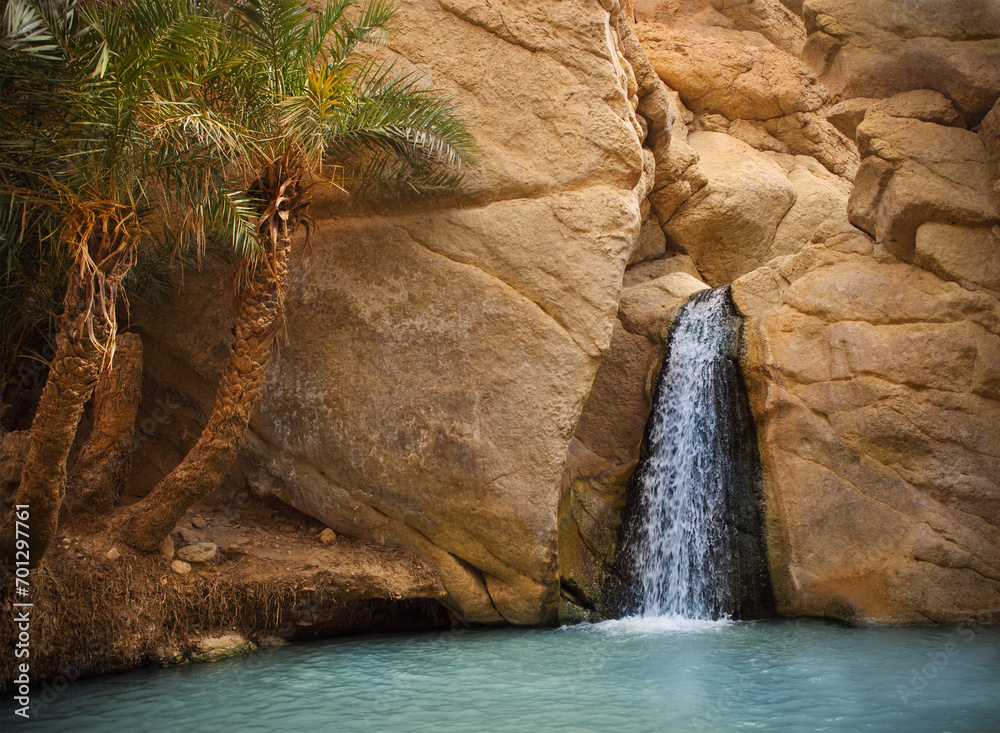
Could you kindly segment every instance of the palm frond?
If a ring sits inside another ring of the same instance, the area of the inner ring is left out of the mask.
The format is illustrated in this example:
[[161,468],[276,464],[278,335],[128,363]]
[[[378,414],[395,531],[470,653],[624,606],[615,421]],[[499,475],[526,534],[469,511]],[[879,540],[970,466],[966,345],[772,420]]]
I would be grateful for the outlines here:
[[367,4],[354,22],[345,24],[343,28],[331,28],[333,36],[333,59],[341,65],[347,63],[356,52],[359,44],[364,43],[381,44],[387,39],[392,29],[392,23],[395,18],[396,10],[391,0],[373,0]]
[[246,194],[235,192],[228,192],[214,200],[209,215],[215,226],[214,233],[217,239],[224,241],[228,240],[230,250],[236,258],[244,260],[256,260],[262,256],[262,247],[255,224],[259,216],[259,201]]
[[458,172],[428,165],[414,165],[410,162],[385,153],[376,152],[344,166],[340,180],[358,195],[364,196],[376,191],[387,192],[401,199],[432,193],[461,192],[462,176]]
[[15,60],[28,61],[32,64],[58,64],[62,59],[59,28],[61,24],[59,14],[60,6],[68,6],[64,12],[73,13],[71,4],[63,2],[32,2],[28,0],[7,0],[3,12],[3,34],[0,38],[0,53],[8,63]]
[[392,65],[383,67],[373,63],[355,83],[354,93],[340,118],[331,121],[329,155],[336,157],[349,153],[352,148],[373,148],[393,153],[416,164],[422,161],[432,161],[446,166],[460,168],[462,164],[472,162],[474,146],[471,135],[446,98],[420,86],[418,78],[412,74],[397,74]]
[[350,78],[327,63],[310,70],[303,94],[288,97],[282,101],[282,116],[279,121],[285,133],[301,149],[308,166],[317,169],[321,168],[329,141],[332,120],[337,119],[341,113],[341,109],[350,93]]
[[200,149],[206,151],[220,164],[226,165],[233,161],[245,160],[255,154],[258,148],[258,142],[254,133],[242,125],[220,114],[211,108],[191,101],[166,100],[155,95],[142,104],[138,124],[153,140],[180,150]]

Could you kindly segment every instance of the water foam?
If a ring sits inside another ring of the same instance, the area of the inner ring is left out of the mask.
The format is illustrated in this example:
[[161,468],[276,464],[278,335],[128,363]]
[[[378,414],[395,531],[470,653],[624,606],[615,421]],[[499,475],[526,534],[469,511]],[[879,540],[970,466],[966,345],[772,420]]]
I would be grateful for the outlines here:
[[628,616],[596,623],[581,624],[576,626],[563,628],[603,634],[611,636],[639,636],[669,634],[685,634],[717,631],[731,626],[737,623],[726,617],[714,620],[690,618],[674,614],[656,616]]

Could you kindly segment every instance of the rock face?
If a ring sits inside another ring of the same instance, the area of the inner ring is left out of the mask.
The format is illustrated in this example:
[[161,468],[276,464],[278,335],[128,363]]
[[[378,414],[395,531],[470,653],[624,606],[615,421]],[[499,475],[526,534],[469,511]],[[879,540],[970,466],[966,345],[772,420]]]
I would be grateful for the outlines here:
[[785,49],[798,47],[796,43],[775,45],[762,34],[752,14],[731,12],[739,7],[772,10],[771,28],[783,27],[794,33],[798,28],[788,13],[777,3],[714,3],[730,9],[730,22],[721,24],[708,13],[674,15],[672,1],[637,4],[637,33],[657,74],[672,89],[676,90],[685,106],[701,118],[697,123],[700,129],[728,133],[760,149],[813,156],[834,173],[851,177],[857,165],[857,154],[848,139],[827,121],[823,112],[831,97],[819,82],[810,68]]
[[787,8],[776,0],[638,0],[632,4],[637,17],[665,26],[710,27],[749,31],[760,34],[777,47],[793,54],[798,54],[803,49],[806,39],[805,28],[800,16],[802,11]]
[[[557,511],[566,452],[594,376],[612,340],[623,274],[640,229],[642,204],[652,184],[653,154],[641,146],[645,131],[635,114],[638,86],[617,31],[618,5],[584,2],[526,4],[412,0],[399,4],[401,33],[391,39],[388,54],[434,87],[453,95],[480,148],[460,207],[446,202],[355,216],[332,201],[316,205],[319,227],[309,254],[293,268],[287,336],[263,393],[241,465],[244,479],[257,491],[278,496],[342,534],[408,548],[434,567],[448,591],[447,603],[456,613],[476,622],[552,623],[558,614]],[[213,338],[188,331],[161,335],[148,328],[161,353],[182,353]],[[216,366],[205,358],[218,350],[214,344],[189,361],[209,384]]]
[[934,89],[949,97],[971,125],[978,123],[994,104],[1000,92],[1000,5],[984,0],[923,0],[916,2],[897,0],[804,0],[802,10],[808,37],[803,56],[820,75],[821,79],[834,96],[886,98],[900,92],[918,89]]
[[748,318],[746,372],[758,428],[768,491],[768,538],[773,581],[783,614],[823,615],[859,622],[996,621],[1000,616],[1000,390],[1000,303],[995,294],[968,289],[887,255],[873,257],[872,242],[859,232],[834,228],[825,241],[738,279],[733,285],[734,300]]
[[733,283],[734,300],[748,317],[746,366],[768,484],[769,532],[772,574],[783,613],[825,615],[856,621],[945,622],[1000,619],[1000,299],[998,213],[987,146],[991,144],[988,125],[980,136],[970,130],[941,95],[925,90],[864,103],[855,132],[863,159],[848,206],[850,220],[874,237],[835,221],[818,228],[814,245],[791,257],[780,258]]
[[[533,624],[594,617],[615,543],[621,504],[636,462],[671,314],[695,291],[729,283],[746,320],[744,365],[761,441],[773,581],[781,612],[877,622],[996,620],[1000,606],[1000,433],[1000,46],[1000,10],[975,0],[640,0],[623,11],[615,0],[540,3],[408,0],[401,4],[400,33],[383,52],[430,85],[453,95],[481,149],[463,197],[395,206],[322,199],[313,208],[320,225],[310,252],[294,265],[286,332],[239,463],[226,482],[279,497],[343,535],[407,548],[440,577],[451,612],[472,622]],[[148,377],[136,439],[150,457],[134,471],[137,493],[174,465],[196,437],[225,355],[228,314],[215,273],[189,277],[186,295],[141,316]]]

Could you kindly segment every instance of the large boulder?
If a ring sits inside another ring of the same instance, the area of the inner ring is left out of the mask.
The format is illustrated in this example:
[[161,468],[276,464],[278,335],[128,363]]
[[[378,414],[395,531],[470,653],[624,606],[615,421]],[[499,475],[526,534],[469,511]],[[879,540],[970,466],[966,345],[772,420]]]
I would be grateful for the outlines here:
[[743,142],[722,133],[697,132],[690,135],[689,142],[700,155],[699,166],[710,182],[677,211],[665,227],[669,240],[675,247],[691,256],[710,285],[724,284],[756,268],[772,257],[771,248],[777,228],[795,201],[795,190],[781,167]]
[[[550,3],[406,0],[399,4],[399,32],[382,52],[434,88],[451,95],[479,145],[478,164],[468,170],[465,197],[396,206],[373,203],[353,210],[333,195],[318,200],[312,213],[318,220],[310,251],[292,265],[286,335],[273,361],[240,463],[241,479],[258,492],[277,496],[343,534],[408,548],[431,565],[448,591],[447,603],[457,614],[476,622],[552,623],[558,613],[557,514],[565,455],[595,374],[612,341],[624,269],[640,229],[642,204],[653,184],[653,154],[641,147],[645,128],[636,115],[638,86],[618,33],[618,6],[575,1]],[[191,278],[187,295],[143,316],[151,372],[161,378],[160,393],[184,392],[184,402],[207,404],[226,349],[227,311],[216,280]],[[198,432],[190,430],[174,442],[187,446]]]
[[835,225],[819,230],[818,243],[793,256],[781,258],[736,281],[731,292],[746,319],[744,367],[758,428],[767,493],[768,540],[772,576],[781,613],[829,616],[851,621],[874,623],[1000,621],[1000,321],[1000,302],[995,295],[969,290],[890,256],[858,231]]
[[709,182],[682,205],[664,227],[671,246],[690,255],[706,282],[714,286],[725,284],[778,256],[794,253],[810,241],[817,226],[825,220],[838,217],[846,221],[846,208],[850,187],[846,181],[832,174],[812,158],[759,151],[730,135],[712,132],[694,132],[688,142],[700,156],[699,167]]
[[293,311],[279,367],[271,371],[253,427],[246,464],[251,483],[325,522],[337,532],[410,548],[436,568],[458,607],[472,618],[544,623],[555,611],[556,517],[561,469],[570,437],[600,359],[610,344],[621,275],[639,219],[635,197],[604,186],[537,200],[500,202],[481,208],[327,223],[335,237],[322,236],[307,263],[310,271],[290,293]]
[[917,229],[926,222],[937,222],[965,226],[991,226],[1000,222],[1000,213],[992,190],[987,152],[982,138],[972,131],[872,110],[857,127],[858,148],[863,158],[849,202],[850,221],[874,237],[902,259],[912,260]]

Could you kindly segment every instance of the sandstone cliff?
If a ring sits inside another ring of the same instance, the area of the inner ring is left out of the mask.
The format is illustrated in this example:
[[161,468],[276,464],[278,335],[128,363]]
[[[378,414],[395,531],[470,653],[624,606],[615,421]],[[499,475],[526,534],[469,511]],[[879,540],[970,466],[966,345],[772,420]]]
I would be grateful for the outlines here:
[[[344,534],[409,549],[440,575],[452,610],[475,622],[550,623],[595,609],[616,536],[621,499],[638,454],[669,316],[693,291],[729,283],[745,318],[745,365],[764,461],[771,568],[782,612],[879,621],[994,619],[1000,607],[1000,248],[1000,121],[997,52],[1000,20],[988,2],[856,3],[848,0],[643,0],[623,10],[615,0],[535,3],[407,0],[387,53],[456,99],[481,149],[462,199],[350,210],[333,198],[324,204],[312,249],[295,266],[287,331],[241,459],[228,482],[279,497]],[[187,292],[156,311],[140,314],[150,382],[143,415],[152,421],[156,398],[173,406],[144,449],[149,457],[136,470],[137,491],[155,480],[193,439],[221,363],[226,308],[216,274],[189,278]]]
[[[692,257],[696,275],[710,285],[733,283],[733,295],[744,316],[744,363],[763,459],[771,572],[781,612],[868,622],[995,620],[1000,616],[1000,452],[1000,357],[998,281],[997,110],[985,115],[1000,94],[990,55],[996,52],[995,12],[987,3],[800,3],[661,0],[635,3],[637,33],[659,78],[675,90],[686,125],[677,128],[672,142],[698,154],[685,174],[706,183],[679,205],[659,212],[667,250]],[[638,453],[641,432],[627,430],[650,411],[651,374],[657,367],[653,342],[616,338],[596,380],[566,466],[565,547],[560,548],[564,583],[577,604],[600,606],[600,590],[612,556],[613,524]],[[632,304],[626,287],[618,317],[629,324]],[[626,271],[626,281],[651,268],[648,263]],[[598,434],[592,423],[617,427]]]
[[[545,4],[411,1],[400,3],[399,31],[390,42],[389,53],[433,87],[453,95],[481,148],[463,200],[414,211],[392,206],[355,215],[331,201],[309,254],[294,266],[287,338],[266,386],[242,463],[242,479],[260,493],[272,493],[345,534],[411,549],[438,571],[454,611],[476,622],[552,623],[558,609],[557,508],[567,447],[604,352],[611,342],[624,270],[641,225],[641,206],[652,183],[653,155],[641,145],[645,130],[635,114],[637,85],[617,31],[618,7],[585,0]],[[193,324],[180,313],[191,307],[188,295],[154,316],[158,327],[145,329],[157,352],[187,361],[209,385],[217,367],[218,316]],[[193,392],[155,356],[150,367],[183,393]],[[207,309],[222,314],[221,296]]]

